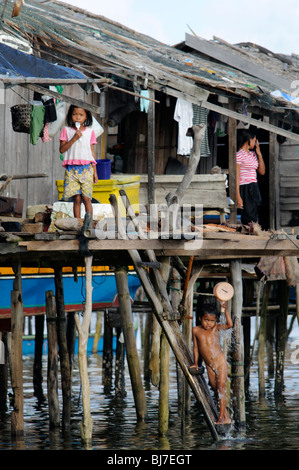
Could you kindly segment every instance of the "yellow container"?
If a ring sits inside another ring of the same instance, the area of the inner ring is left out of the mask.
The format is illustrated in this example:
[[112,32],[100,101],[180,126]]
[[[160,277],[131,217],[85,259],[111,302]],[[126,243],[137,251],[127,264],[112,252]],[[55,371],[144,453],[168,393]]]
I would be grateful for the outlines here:
[[[126,211],[119,194],[119,190],[121,189],[125,190],[130,202],[131,206],[133,206],[134,211],[138,213],[139,207],[139,198],[140,176],[136,175],[121,174],[119,175],[111,175],[111,179],[107,180],[98,180],[98,183],[94,184],[93,189],[93,198],[99,202],[105,204],[109,204],[109,198],[110,194],[114,194],[117,198],[120,212],[122,216],[126,216]],[[56,180],[56,184],[58,191],[58,197],[61,201],[63,195],[64,187],[64,180]]]

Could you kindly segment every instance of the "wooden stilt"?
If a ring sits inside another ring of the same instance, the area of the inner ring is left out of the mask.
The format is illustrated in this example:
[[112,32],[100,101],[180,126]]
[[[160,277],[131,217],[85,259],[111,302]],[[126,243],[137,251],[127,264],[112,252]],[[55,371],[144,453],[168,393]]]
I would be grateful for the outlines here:
[[71,406],[71,382],[70,365],[66,337],[66,323],[64,299],[62,269],[59,265],[54,267],[55,279],[55,295],[56,301],[57,323],[57,330],[59,350],[61,377],[61,381],[63,402],[62,423],[62,427],[67,430],[70,426]]
[[[186,380],[182,370],[177,363],[176,371],[177,379],[178,406],[178,412],[182,419],[182,430],[184,430],[184,426],[186,406],[185,404],[186,400],[186,389],[190,390],[189,387],[186,387]],[[181,299],[181,278],[179,273],[177,269],[173,267],[172,270],[172,280],[170,288],[171,298],[171,304],[174,311],[178,311],[180,305]]]
[[13,394],[13,410],[11,420],[11,429],[12,435],[17,437],[23,435],[24,428],[23,415],[23,370],[22,347],[23,321],[22,281],[21,272],[21,261],[12,266],[15,276],[13,284],[13,290],[11,293],[11,379]]
[[169,369],[170,349],[169,344],[166,337],[164,331],[161,335],[161,345],[160,358],[161,356],[160,365],[160,376],[159,399],[159,434],[163,436],[167,434],[169,422]]
[[260,324],[258,342],[258,366],[259,388],[259,396],[260,398],[265,396],[265,375],[264,371],[265,353],[266,336],[267,318],[267,311],[268,301],[270,289],[270,284],[271,283],[267,282],[264,287],[260,317]]
[[243,330],[244,334],[244,363],[245,385],[245,390],[247,391],[249,386],[250,378],[249,371],[250,373],[250,356],[251,334],[251,326],[250,317],[246,317],[242,319]]
[[115,360],[115,390],[116,396],[122,397],[122,398],[126,395],[125,390],[124,370],[125,364],[125,350],[123,333],[121,328],[117,328],[117,342]]
[[60,417],[58,393],[58,346],[56,322],[57,321],[55,299],[54,295],[52,291],[46,291],[46,311],[47,327],[48,349],[48,358],[47,381],[48,400],[49,412],[49,423],[50,429],[54,429],[60,427]]
[[[164,436],[167,434],[169,422],[169,411],[168,407],[169,399],[169,367],[170,349],[169,344],[164,332],[161,331],[160,340],[160,351],[159,355],[160,359],[160,370],[159,393],[159,431],[160,435]],[[161,262],[160,271],[162,279],[167,284],[169,278],[170,272],[170,261],[168,257],[162,257]],[[159,289],[158,291],[158,297],[159,295]]]
[[90,446],[92,438],[92,431],[93,423],[90,410],[90,390],[87,363],[87,346],[92,310],[92,289],[93,291],[92,282],[92,256],[86,256],[85,259],[85,305],[85,309],[82,322],[80,323],[79,315],[75,313],[75,321],[79,337],[78,354],[79,369],[80,373],[82,390],[83,418],[81,425],[81,437],[86,446]]
[[94,339],[93,343],[92,352],[94,354],[96,354],[98,350],[98,344],[100,339],[102,328],[103,311],[98,311],[97,314],[96,327]]
[[275,369],[274,359],[275,337],[275,318],[272,314],[268,314],[267,318],[266,335],[266,347],[267,357],[268,375],[269,379],[274,377]]
[[112,348],[113,342],[113,329],[110,325],[108,319],[108,311],[106,311],[104,317],[104,328],[103,349],[103,353],[102,374],[102,378],[105,392],[110,392],[112,385],[112,378],[113,356]]
[[67,316],[66,331],[67,345],[69,358],[70,372],[71,378],[72,376],[73,368],[73,364],[75,351],[76,329],[75,321],[74,317],[75,313],[73,312],[68,312]]
[[33,372],[33,376],[34,394],[37,398],[39,402],[45,402],[45,397],[43,393],[43,389],[42,384],[43,380],[42,371],[42,359],[43,351],[44,329],[44,315],[35,315],[35,350]]
[[0,354],[0,418],[6,413],[7,409],[7,404],[8,382],[8,349],[7,342],[8,332],[0,332],[0,349],[1,347]]
[[242,311],[242,269],[241,260],[233,260],[230,264],[232,284],[234,288],[234,295],[232,299],[232,317],[233,321],[232,342],[233,347],[232,354],[232,379],[233,401],[234,420],[238,427],[244,426],[246,422],[245,409],[245,397],[244,374],[244,356],[243,333],[241,321]]
[[277,319],[276,338],[276,367],[275,384],[274,391],[276,398],[281,398],[283,393],[284,383],[284,366],[285,352],[287,333],[287,320],[289,300],[289,287],[286,281],[278,281],[278,285],[280,302],[280,306],[279,315]]
[[152,313],[146,313],[145,324],[144,332],[143,353],[143,359],[144,367],[143,365],[144,376],[144,380],[150,380],[150,369],[149,365],[150,361],[151,335],[152,325],[152,320],[153,318]]
[[11,325],[12,337],[11,360],[11,378],[13,394],[13,409],[11,417],[11,431],[13,436],[22,436],[24,431],[23,412],[23,371],[22,348],[23,317],[22,293],[18,290],[13,290],[11,293]]
[[152,319],[152,333],[151,350],[149,367],[151,375],[151,381],[154,386],[158,386],[160,381],[160,369],[159,365],[160,353],[160,346],[161,328],[159,322],[154,316]]
[[135,404],[138,421],[144,421],[147,412],[146,407],[145,395],[142,383],[138,353],[136,345],[130,297],[127,275],[127,270],[124,268],[118,268],[115,272],[116,283],[119,300],[119,307],[122,320],[123,330],[125,341],[127,358]]

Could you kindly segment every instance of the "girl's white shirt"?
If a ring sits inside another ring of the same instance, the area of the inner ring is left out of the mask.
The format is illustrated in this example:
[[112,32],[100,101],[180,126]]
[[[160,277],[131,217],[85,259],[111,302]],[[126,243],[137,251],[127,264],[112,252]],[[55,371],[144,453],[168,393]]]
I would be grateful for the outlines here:
[[[63,153],[63,166],[70,165],[85,165],[89,163],[96,164],[91,151],[91,145],[92,145],[97,143],[95,134],[93,128],[87,127],[82,130],[82,135],[67,151]],[[60,141],[68,141],[72,139],[75,134],[77,130],[73,128],[65,126],[62,130],[60,136]]]

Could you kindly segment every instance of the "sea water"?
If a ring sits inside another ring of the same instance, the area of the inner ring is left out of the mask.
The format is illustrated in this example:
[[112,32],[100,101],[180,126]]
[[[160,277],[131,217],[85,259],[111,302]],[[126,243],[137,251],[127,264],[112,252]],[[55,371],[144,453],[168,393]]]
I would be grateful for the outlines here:
[[[258,382],[256,356],[251,366],[249,390],[246,399],[246,426],[241,430],[232,429],[229,434],[219,441],[214,440],[203,417],[202,412],[191,391],[191,402],[190,413],[184,416],[179,415],[177,396],[176,361],[171,353],[169,404],[169,429],[166,437],[160,437],[158,429],[159,389],[151,384],[144,382],[147,408],[147,420],[143,423],[137,422],[134,402],[127,365],[125,365],[125,395],[122,399],[115,396],[113,384],[110,390],[104,389],[102,382],[102,354],[92,354],[88,356],[88,365],[93,425],[92,443],[89,449],[97,451],[103,450],[152,451],[167,451],[228,450],[299,450],[299,379],[296,347],[299,336],[298,327],[295,325],[288,340],[284,372],[285,386],[282,400],[276,401],[274,394],[274,378],[266,378],[266,396],[261,400],[258,395]],[[49,431],[48,410],[47,402],[39,404],[34,396],[32,379],[33,373],[33,356],[23,356],[24,394],[24,436],[16,440],[11,438],[11,406],[0,422],[0,450],[86,450],[81,440],[80,427],[82,416],[82,398],[77,360],[75,357],[72,385],[72,415],[70,431],[65,432],[60,429],[53,431]],[[43,388],[46,396],[47,368],[47,357],[43,356]],[[62,406],[61,388],[59,385],[60,406]]]

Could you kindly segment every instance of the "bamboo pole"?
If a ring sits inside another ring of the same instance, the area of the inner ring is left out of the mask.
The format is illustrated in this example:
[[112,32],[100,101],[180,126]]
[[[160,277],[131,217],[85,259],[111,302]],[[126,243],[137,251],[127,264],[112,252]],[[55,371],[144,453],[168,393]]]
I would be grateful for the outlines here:
[[125,341],[128,365],[134,398],[137,416],[138,421],[144,421],[147,413],[146,406],[145,393],[142,384],[139,359],[136,344],[134,327],[131,307],[131,303],[126,269],[122,267],[116,269],[115,276],[119,301],[119,308],[122,320],[123,330]]
[[50,429],[54,429],[60,427],[60,417],[58,393],[58,343],[57,339],[56,316],[55,298],[52,291],[46,291],[46,311],[47,327],[48,349],[48,358],[47,381],[49,416],[49,421]]
[[83,417],[81,425],[81,437],[84,444],[89,447],[91,443],[92,437],[93,420],[92,419],[90,409],[90,390],[87,363],[87,346],[92,310],[92,262],[93,256],[85,256],[85,308],[82,322],[80,323],[79,315],[76,312],[75,317],[76,325],[79,337],[78,354],[78,359],[82,390]]

